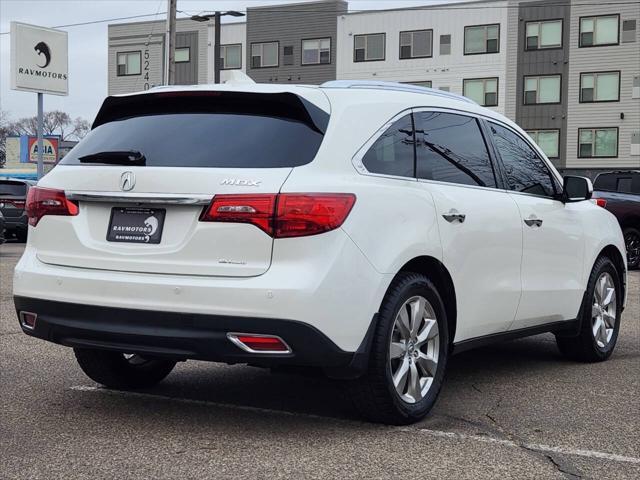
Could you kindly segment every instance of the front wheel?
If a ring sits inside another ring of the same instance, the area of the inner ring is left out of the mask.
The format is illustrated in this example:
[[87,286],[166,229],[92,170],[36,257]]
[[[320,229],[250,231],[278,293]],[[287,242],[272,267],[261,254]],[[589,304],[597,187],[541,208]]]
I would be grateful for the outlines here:
[[640,231],[634,228],[626,228],[623,232],[626,250],[627,250],[627,260],[629,270],[638,269],[640,266]]
[[600,257],[595,263],[590,276],[585,297],[585,301],[581,309],[581,329],[579,335],[571,337],[557,335],[556,340],[561,353],[567,357],[575,360],[587,362],[596,362],[608,359],[614,350],[619,332],[622,306],[622,293],[620,281],[616,267],[608,257]]
[[434,284],[424,275],[412,273],[401,273],[395,278],[384,299],[378,317],[378,322],[372,343],[368,368],[364,375],[348,384],[349,393],[357,410],[370,421],[396,425],[408,424],[421,420],[431,410],[437,399],[444,377],[448,356],[449,339],[446,315],[442,300]]
[[130,354],[100,350],[77,348],[73,348],[78,363],[85,374],[96,382],[110,388],[124,390],[130,389],[149,388],[161,382],[172,370],[177,362],[165,359],[145,357],[137,354]]

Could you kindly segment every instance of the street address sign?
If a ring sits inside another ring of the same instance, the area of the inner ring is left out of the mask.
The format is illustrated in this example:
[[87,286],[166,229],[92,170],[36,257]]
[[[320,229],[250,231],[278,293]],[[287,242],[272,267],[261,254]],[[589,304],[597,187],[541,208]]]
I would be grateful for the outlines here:
[[68,95],[68,32],[11,21],[10,33],[11,55],[11,89],[57,95]]

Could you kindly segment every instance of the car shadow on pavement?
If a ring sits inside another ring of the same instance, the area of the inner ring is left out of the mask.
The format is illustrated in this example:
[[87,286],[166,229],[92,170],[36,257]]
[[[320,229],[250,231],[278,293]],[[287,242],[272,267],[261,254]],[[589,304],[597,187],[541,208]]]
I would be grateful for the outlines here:
[[[148,395],[177,400],[175,404],[193,401],[227,405],[233,407],[273,410],[291,413],[354,420],[361,419],[352,407],[341,381],[330,380],[321,375],[313,374],[272,373],[271,370],[241,365],[228,366],[190,361],[179,365],[167,379],[153,389],[138,391]],[[543,375],[566,368],[567,364],[558,353],[552,337],[538,336],[474,350],[451,357],[442,396],[431,415],[452,414],[448,399],[453,399],[460,395],[466,396],[470,387],[476,383],[486,383],[488,379],[495,384],[508,383],[515,377]],[[175,408],[181,409],[186,406],[181,404]]]

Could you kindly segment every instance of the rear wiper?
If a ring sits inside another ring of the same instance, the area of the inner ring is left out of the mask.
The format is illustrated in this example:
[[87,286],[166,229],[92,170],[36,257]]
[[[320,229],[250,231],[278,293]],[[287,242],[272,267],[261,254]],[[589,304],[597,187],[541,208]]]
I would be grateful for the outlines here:
[[103,151],[79,157],[79,161],[82,163],[99,163],[104,164],[125,165],[144,166],[146,163],[146,158],[140,151]]

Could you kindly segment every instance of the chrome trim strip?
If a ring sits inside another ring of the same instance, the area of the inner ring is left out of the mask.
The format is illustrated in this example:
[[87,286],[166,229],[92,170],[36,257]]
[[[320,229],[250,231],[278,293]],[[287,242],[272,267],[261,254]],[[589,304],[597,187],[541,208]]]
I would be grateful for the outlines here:
[[102,192],[98,193],[79,191],[65,191],[67,198],[71,200],[90,202],[119,203],[154,204],[194,205],[208,205],[211,201],[214,195],[182,195],[178,194],[160,195],[152,193],[126,194],[119,192]]
[[[276,335],[267,335],[250,333],[246,333],[228,332],[226,336],[230,341],[243,350],[250,353],[272,355],[291,354],[292,350],[288,344],[280,337]],[[265,337],[278,339],[287,349],[286,351],[261,350],[261,351],[254,350],[243,343],[237,338],[240,336]]]

